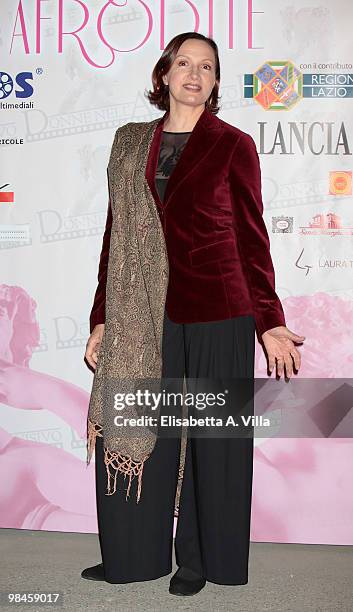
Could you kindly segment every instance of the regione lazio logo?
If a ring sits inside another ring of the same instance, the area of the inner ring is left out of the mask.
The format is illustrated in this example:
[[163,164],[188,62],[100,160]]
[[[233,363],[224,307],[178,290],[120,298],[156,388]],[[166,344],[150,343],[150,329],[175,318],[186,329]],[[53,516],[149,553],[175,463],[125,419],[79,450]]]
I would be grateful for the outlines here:
[[253,97],[265,110],[289,110],[302,98],[303,86],[303,78],[301,73],[291,61],[267,61],[260,66],[253,74],[244,74],[244,97],[247,98]]
[[326,70],[331,72],[308,72],[302,73],[291,60],[287,61],[268,61],[264,63],[253,73],[244,74],[244,98],[252,98],[266,110],[290,110],[300,100],[304,98],[318,99],[323,98],[353,98],[353,74],[346,72],[338,72],[335,70],[347,67],[351,69],[351,64],[337,64],[332,72],[332,65],[322,63],[300,64],[300,68]]

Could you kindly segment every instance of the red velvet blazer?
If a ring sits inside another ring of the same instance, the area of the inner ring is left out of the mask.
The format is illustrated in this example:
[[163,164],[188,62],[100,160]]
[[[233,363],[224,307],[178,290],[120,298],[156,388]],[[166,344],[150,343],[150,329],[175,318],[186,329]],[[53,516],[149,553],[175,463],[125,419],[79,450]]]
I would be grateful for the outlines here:
[[[155,175],[163,126],[168,113],[164,114],[156,125],[145,171],[146,180],[154,198],[164,232],[169,260],[169,281],[165,307],[170,320],[180,323],[220,320],[248,314],[253,314],[259,341],[265,330],[285,324],[283,309],[275,290],[275,276],[270,251],[269,238],[263,218],[263,205],[261,193],[261,171],[255,143],[251,136],[205,109],[194,127],[180,158],[167,184],[164,202],[160,201],[155,183]],[[105,322],[105,296],[112,212],[109,204],[98,273],[98,284],[90,317],[90,332],[97,323]]]

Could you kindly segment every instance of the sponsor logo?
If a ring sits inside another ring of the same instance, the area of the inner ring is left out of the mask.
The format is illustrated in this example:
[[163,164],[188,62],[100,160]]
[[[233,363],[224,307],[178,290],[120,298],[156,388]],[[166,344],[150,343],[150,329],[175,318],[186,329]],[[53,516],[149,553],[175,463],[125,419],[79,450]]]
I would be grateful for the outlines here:
[[34,91],[32,85],[29,81],[33,80],[33,76],[32,72],[23,72],[19,73],[13,78],[9,73],[0,71],[0,101],[10,96],[14,92],[15,98],[28,98],[32,96]]
[[22,138],[0,138],[0,145],[13,145],[24,144],[24,139]]
[[6,189],[9,185],[10,184],[2,184],[4,185],[0,185],[0,203],[13,203],[14,201],[14,192]]
[[[266,110],[290,110],[303,98],[353,98],[353,73],[326,73],[316,72],[303,74],[291,60],[275,61],[269,60],[260,65],[253,73],[244,73],[244,98],[252,98]],[[327,69],[327,65],[320,65],[323,69]],[[342,68],[339,63],[335,70]],[[315,69],[317,64],[312,65]]]
[[313,216],[312,219],[307,226],[300,226],[300,234],[313,235],[331,235],[329,236],[345,235],[349,236],[353,235],[353,226],[349,225],[343,225],[340,216],[332,212],[325,213],[319,213]]
[[329,176],[329,194],[334,195],[352,195],[352,171],[330,171]]
[[296,267],[304,271],[306,277],[308,275],[310,270],[314,269],[316,271],[318,268],[321,271],[328,270],[331,274],[333,270],[335,271],[344,271],[353,269],[353,259],[347,258],[340,258],[334,259],[329,256],[322,255],[315,261],[315,265],[310,265],[307,260],[307,256],[304,256],[304,249],[302,249],[299,256],[296,261],[295,264]]
[[319,268],[334,269],[352,269],[353,265],[353,260],[351,259],[333,259],[322,257],[319,260]]
[[313,266],[307,263],[306,262],[304,256],[303,257],[304,252],[304,248],[303,248],[300,253],[296,261],[295,262],[295,266],[300,269],[305,271],[306,275],[305,273],[306,277],[309,273],[309,270],[313,268]]
[[309,152],[316,156],[321,155],[351,155],[350,145],[344,121],[337,125],[332,122],[314,121],[310,123],[303,121],[298,122],[294,121],[289,121],[283,124],[278,120],[276,127],[271,123],[263,121],[259,121],[259,145],[258,152],[261,154],[271,155],[278,152],[282,155],[291,155],[299,153],[303,155]]
[[301,73],[291,61],[269,61],[264,63],[252,74],[244,74],[244,97],[249,98],[253,98],[266,110],[286,110],[290,109],[302,98],[303,86],[303,77]]
[[275,233],[292,233],[293,231],[293,217],[285,216],[281,215],[283,216],[280,216],[272,217],[272,232]]
[[13,248],[23,246],[28,246],[32,244],[32,241],[30,231],[30,226],[26,224],[21,225],[0,225],[0,249]]

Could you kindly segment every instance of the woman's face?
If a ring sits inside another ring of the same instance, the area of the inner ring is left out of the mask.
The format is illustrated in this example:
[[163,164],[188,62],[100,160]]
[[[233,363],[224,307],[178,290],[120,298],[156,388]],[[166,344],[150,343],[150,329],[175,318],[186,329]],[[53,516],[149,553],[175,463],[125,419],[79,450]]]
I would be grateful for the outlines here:
[[216,81],[215,73],[216,65],[216,60],[214,52],[211,46],[204,41],[193,39],[188,39],[182,43],[179,49],[172,65],[168,73],[163,76],[164,83],[169,85],[170,96],[180,103],[190,106],[198,106],[204,104],[210,96]]

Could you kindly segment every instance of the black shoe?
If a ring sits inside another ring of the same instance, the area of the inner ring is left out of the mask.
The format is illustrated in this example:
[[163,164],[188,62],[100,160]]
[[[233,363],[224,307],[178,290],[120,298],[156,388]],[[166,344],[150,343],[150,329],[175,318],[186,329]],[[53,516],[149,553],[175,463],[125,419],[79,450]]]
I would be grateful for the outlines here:
[[183,569],[181,566],[177,571],[171,579],[169,589],[169,593],[176,595],[180,595],[185,596],[193,595],[197,593],[204,587],[206,583],[206,579],[200,575],[196,578],[187,578],[183,577]]
[[81,573],[81,577],[85,579],[99,581],[104,581],[105,579],[104,572],[103,563],[102,563],[95,566],[84,569]]

